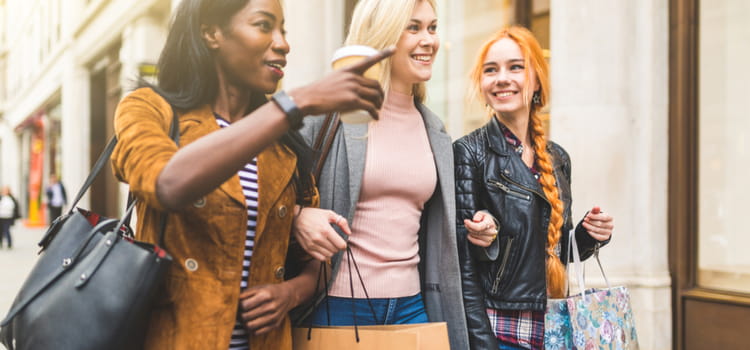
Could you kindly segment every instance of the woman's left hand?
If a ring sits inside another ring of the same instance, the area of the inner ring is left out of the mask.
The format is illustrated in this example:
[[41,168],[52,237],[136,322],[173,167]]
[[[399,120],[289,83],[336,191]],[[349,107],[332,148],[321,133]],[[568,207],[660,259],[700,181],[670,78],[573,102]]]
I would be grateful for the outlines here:
[[479,211],[474,214],[472,220],[464,219],[464,225],[468,232],[467,239],[473,244],[482,247],[489,247],[497,237],[498,233],[498,229],[495,218],[492,215],[485,211]]
[[295,306],[295,295],[287,283],[281,283],[279,284],[272,284],[253,287],[242,291],[240,295],[240,308],[241,318],[248,332],[255,335],[264,334],[281,325],[288,312]]
[[600,207],[594,206],[584,218],[582,223],[583,227],[587,230],[590,236],[599,241],[605,241],[610,239],[614,227],[613,218],[601,211]]
[[345,240],[334,230],[332,225],[336,225],[347,235],[351,234],[351,230],[346,219],[340,215],[330,210],[306,207],[299,210],[294,220],[292,231],[300,245],[315,259],[321,261],[326,261],[339,251],[346,249],[347,244]]

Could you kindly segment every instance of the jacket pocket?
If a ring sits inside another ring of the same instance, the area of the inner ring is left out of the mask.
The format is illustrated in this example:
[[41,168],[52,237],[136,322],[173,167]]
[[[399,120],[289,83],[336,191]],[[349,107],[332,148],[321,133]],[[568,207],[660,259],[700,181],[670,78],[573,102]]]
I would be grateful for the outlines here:
[[531,199],[531,194],[520,191],[522,190],[517,190],[510,187],[497,180],[490,179],[486,181],[491,187],[499,189],[508,195],[516,198],[528,201],[532,200]]
[[491,294],[496,295],[500,287],[501,282],[504,276],[512,249],[514,238],[513,236],[506,236],[508,237],[503,239],[506,240],[504,247],[502,250],[503,255],[502,255],[498,269],[496,271],[493,281],[491,292]]

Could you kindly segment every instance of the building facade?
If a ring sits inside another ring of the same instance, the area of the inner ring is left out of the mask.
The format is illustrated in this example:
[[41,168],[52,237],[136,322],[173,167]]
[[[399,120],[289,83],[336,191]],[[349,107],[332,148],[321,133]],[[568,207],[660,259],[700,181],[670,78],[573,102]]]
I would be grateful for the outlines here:
[[[133,87],[139,77],[155,64],[166,34],[172,2],[168,0],[127,1],[91,0],[43,0],[27,1],[12,0],[4,2],[2,70],[2,111],[0,155],[3,161],[0,182],[10,185],[22,200],[28,225],[42,225],[46,222],[44,189],[50,174],[57,174],[73,196],[111,135],[113,111],[122,94]],[[111,215],[119,211],[119,197],[105,194],[120,192],[114,179],[107,170],[84,200],[83,205],[92,205]]]
[[[616,227],[612,243],[600,255],[611,283],[630,286],[641,349],[748,348],[744,323],[750,316],[750,257],[745,252],[743,199],[749,190],[740,179],[748,163],[748,118],[744,117],[743,86],[750,78],[741,65],[750,50],[750,26],[742,19],[750,17],[750,6],[745,0],[601,0],[437,0],[441,47],[429,86],[427,104],[440,116],[454,139],[482,125],[488,118],[481,104],[467,96],[467,75],[481,41],[506,24],[520,23],[531,27],[550,56],[552,88],[549,118],[550,137],[567,149],[573,159],[573,217],[580,218],[595,204],[614,215]],[[71,193],[78,188],[112,133],[113,108],[138,78],[151,76],[165,38],[171,13],[180,0],[0,0],[0,184],[9,184],[20,197],[30,224],[44,223],[43,189],[50,173],[59,174]],[[341,44],[356,0],[284,0],[286,23],[291,49],[283,87],[287,89],[310,82],[329,72],[329,57]],[[115,215],[123,208],[123,188],[107,173],[80,204]],[[604,280],[590,272],[590,286],[604,286]]]

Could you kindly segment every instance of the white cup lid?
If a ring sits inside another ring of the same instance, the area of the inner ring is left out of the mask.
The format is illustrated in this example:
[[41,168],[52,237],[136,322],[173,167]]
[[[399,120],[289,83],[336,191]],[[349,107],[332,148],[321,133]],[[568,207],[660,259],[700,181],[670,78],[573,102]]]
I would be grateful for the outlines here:
[[344,57],[355,56],[371,56],[377,54],[378,50],[368,46],[362,45],[348,45],[350,46],[345,46],[338,49],[334,52],[331,62],[334,62]]

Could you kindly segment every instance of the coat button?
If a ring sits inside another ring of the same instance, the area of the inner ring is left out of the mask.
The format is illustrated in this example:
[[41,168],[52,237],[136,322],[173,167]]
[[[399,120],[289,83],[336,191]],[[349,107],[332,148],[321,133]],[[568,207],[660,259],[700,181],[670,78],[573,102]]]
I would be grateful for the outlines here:
[[285,274],[285,268],[281,266],[280,266],[275,269],[275,277],[278,279],[283,279]]
[[509,173],[511,172],[507,169],[504,169],[504,173],[507,175],[511,174]]
[[200,199],[196,200],[193,204],[194,207],[197,208],[203,208],[206,204],[206,202],[205,197],[201,197]]
[[187,270],[193,272],[197,270],[198,268],[198,263],[195,259],[191,258],[189,258],[185,260],[185,266]]
[[287,207],[284,205],[280,205],[278,209],[278,215],[280,218],[284,218],[286,216],[287,212]]

